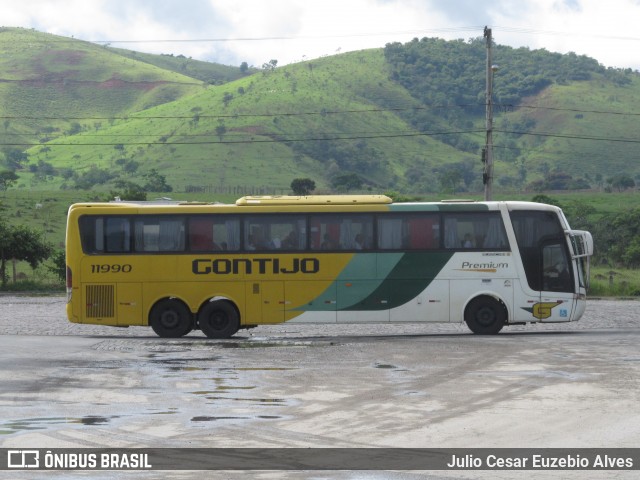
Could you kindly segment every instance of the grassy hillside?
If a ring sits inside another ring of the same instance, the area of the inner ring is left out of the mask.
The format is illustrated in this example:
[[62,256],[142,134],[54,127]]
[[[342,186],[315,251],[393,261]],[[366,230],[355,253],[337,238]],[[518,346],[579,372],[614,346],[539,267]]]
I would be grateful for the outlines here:
[[109,48],[109,50],[122,56],[150,64],[165,70],[170,71],[196,79],[200,80],[209,84],[222,84],[230,82],[256,72],[256,68],[249,68],[246,73],[242,73],[239,66],[230,66],[214,63],[196,60],[182,55],[151,54],[116,48]]
[[203,88],[201,81],[139,61],[124,57],[94,44],[24,29],[2,28],[0,34],[0,110],[4,119],[0,132],[0,143],[3,149],[45,143],[50,139],[83,130],[96,130],[112,118],[178,99]]
[[[374,188],[385,188],[391,185],[407,185],[406,172],[425,163],[448,163],[462,157],[455,149],[427,135],[417,135],[414,129],[394,112],[386,109],[379,103],[391,103],[408,107],[419,105],[404,89],[390,81],[381,51],[375,50],[342,55],[329,60],[304,63],[253,75],[222,86],[214,86],[179,101],[158,106],[101,128],[99,132],[87,132],[47,143],[47,149],[36,147],[28,151],[33,163],[42,160],[63,168],[87,169],[94,165],[111,170],[121,156],[141,164],[134,180],[153,168],[166,175],[174,189],[183,190],[188,187],[211,189],[227,188],[288,190],[292,178],[307,176],[314,178],[321,189],[327,189],[332,176],[353,171]],[[56,188],[63,183],[59,178],[48,184],[40,184],[38,188]],[[124,151],[113,149],[117,145],[125,145]],[[31,180],[25,175],[22,186]]]
[[[498,144],[517,145],[516,156],[513,151],[499,152],[498,157],[514,169],[525,169],[528,176],[542,176],[547,172],[555,169],[570,173],[576,178],[585,178],[593,186],[597,186],[599,176],[605,178],[621,173],[626,173],[640,181],[640,157],[637,152],[638,131],[635,119],[640,111],[640,78],[635,75],[629,85],[622,87],[614,87],[599,76],[591,80],[562,85],[552,85],[535,98],[524,100],[534,104],[536,108],[524,108],[502,115],[497,123],[498,131],[496,136]],[[507,133],[514,130],[521,131],[524,124],[529,126],[524,135]]]

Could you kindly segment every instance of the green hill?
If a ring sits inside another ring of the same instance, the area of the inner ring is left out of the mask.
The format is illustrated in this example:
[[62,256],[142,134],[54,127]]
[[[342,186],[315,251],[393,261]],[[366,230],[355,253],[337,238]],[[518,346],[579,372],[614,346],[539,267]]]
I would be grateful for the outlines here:
[[5,147],[22,147],[45,143],[51,139],[85,130],[97,130],[110,119],[181,98],[204,88],[201,81],[140,61],[133,60],[114,53],[107,49],[94,44],[24,29],[2,28],[0,32],[0,104],[4,122],[0,134],[0,143]]
[[[293,178],[311,177],[321,191],[393,189],[411,194],[482,190],[480,152],[484,142],[484,46],[479,39],[466,42],[428,39],[334,56],[262,71],[243,77],[232,67],[207,70],[202,62],[190,64],[185,58],[139,54],[25,30],[1,30],[0,92],[6,124],[0,139],[4,145],[6,167],[16,168],[18,187],[42,190],[89,188],[108,191],[122,180],[152,187],[160,174],[175,191],[241,195],[247,193],[286,193]],[[502,66],[495,76],[496,110],[494,124],[496,190],[511,191],[600,187],[616,173],[639,178],[635,121],[640,110],[640,81],[637,72],[606,69],[587,57],[496,46],[493,59]],[[221,85],[206,85],[201,81],[219,71],[216,82],[233,80]],[[25,158],[6,150],[17,144],[27,148]],[[200,79],[178,74],[179,69]]]
[[158,55],[139,52],[124,49],[110,48],[111,51],[118,54],[132,59],[150,64],[165,70],[172,71],[213,85],[227,83],[243,77],[250,73],[255,73],[256,69],[247,67],[246,73],[242,71],[239,66],[230,66],[214,63],[196,60],[182,55],[164,54]]

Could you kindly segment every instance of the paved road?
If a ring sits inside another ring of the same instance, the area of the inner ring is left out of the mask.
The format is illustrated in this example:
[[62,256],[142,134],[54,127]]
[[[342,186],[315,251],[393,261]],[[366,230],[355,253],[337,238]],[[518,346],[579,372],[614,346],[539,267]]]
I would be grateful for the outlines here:
[[[640,304],[636,301],[591,301],[586,315],[578,323],[511,327],[492,337],[473,336],[464,325],[436,325],[282,326],[261,327],[224,341],[211,341],[196,332],[180,340],[157,339],[149,329],[138,327],[126,329],[70,324],[65,319],[63,297],[1,297],[0,302],[0,446],[5,448],[120,447],[640,447]],[[514,478],[514,472],[439,472],[434,474],[375,472],[291,472],[285,478],[325,479]],[[246,474],[175,472],[171,478],[247,478]],[[589,472],[589,478],[637,478],[633,472]],[[91,478],[131,478],[134,473],[92,473]],[[251,478],[283,478],[283,473],[253,472]],[[135,478],[166,478],[158,472],[137,472]],[[584,478],[584,472],[563,472],[562,478]],[[551,472],[535,478],[557,478]],[[31,473],[30,478],[52,478]],[[520,479],[532,475],[522,471]]]

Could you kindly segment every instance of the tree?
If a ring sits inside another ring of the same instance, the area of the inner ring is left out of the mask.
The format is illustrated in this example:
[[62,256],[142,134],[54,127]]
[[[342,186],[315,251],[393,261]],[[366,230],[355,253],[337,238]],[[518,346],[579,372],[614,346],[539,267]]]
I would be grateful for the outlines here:
[[264,72],[273,72],[277,66],[278,61],[276,59],[272,59],[267,63],[263,63],[262,68]]
[[247,63],[248,62],[242,62],[240,66],[240,71],[243,75],[244,74],[248,71],[249,67]]
[[28,154],[25,152],[17,148],[8,148],[3,150],[5,157],[5,163],[8,168],[12,170],[21,169],[24,163],[28,163]]
[[227,129],[224,123],[220,121],[219,125],[216,126],[215,130],[216,132],[216,134],[219,138],[221,142],[222,140],[224,135],[227,131]]
[[613,177],[606,180],[608,184],[609,183],[612,187],[617,189],[620,193],[628,188],[632,188],[636,186],[635,182],[629,175],[625,174],[618,174]]
[[138,201],[147,201],[147,193],[144,188],[137,184],[136,183],[122,180],[115,181],[115,186],[118,190],[110,192],[110,199],[117,197],[123,200]]
[[8,190],[11,186],[15,184],[19,177],[15,172],[9,170],[5,170],[0,172],[0,191],[4,190]]
[[297,178],[292,181],[290,186],[292,190],[295,195],[309,195],[314,189],[315,191],[316,186],[315,182],[309,178]]
[[104,184],[111,180],[115,176],[111,172],[105,169],[101,169],[94,165],[87,171],[80,176],[75,180],[75,187],[79,189],[89,190],[95,185]]
[[144,177],[147,179],[147,183],[142,188],[148,192],[170,192],[174,189],[169,185],[167,184],[165,176],[160,174],[156,169],[151,169],[149,173]]
[[46,265],[46,268],[52,273],[56,275],[60,280],[64,282],[66,278],[66,258],[64,250],[58,250],[51,255],[50,259],[52,263],[51,265]]
[[445,170],[439,174],[439,180],[442,190],[455,194],[458,187],[462,181],[463,177],[460,171],[454,168],[450,168]]
[[335,176],[331,181],[331,186],[337,190],[344,191],[354,190],[362,188],[364,183],[362,179],[355,173],[346,173]]
[[42,239],[42,235],[36,231],[23,225],[15,227],[0,222],[0,279],[4,288],[7,282],[6,267],[6,262],[11,259],[27,261],[30,265],[34,269],[51,255],[52,251],[52,247],[49,243]]

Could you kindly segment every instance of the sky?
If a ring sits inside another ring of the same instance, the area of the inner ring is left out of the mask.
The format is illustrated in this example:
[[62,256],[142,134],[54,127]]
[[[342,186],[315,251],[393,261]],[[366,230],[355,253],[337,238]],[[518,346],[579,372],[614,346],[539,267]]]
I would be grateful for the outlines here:
[[479,0],[3,0],[0,4],[0,26],[21,27],[143,52],[182,55],[196,59],[238,66],[243,62],[258,67],[274,59],[281,65],[354,50],[383,47],[389,42],[407,42],[413,38],[436,37],[449,40],[482,37],[485,26],[490,26],[495,43],[514,47],[543,48],[553,52],[588,55],[607,67],[640,69],[640,0],[494,0],[490,2]]

